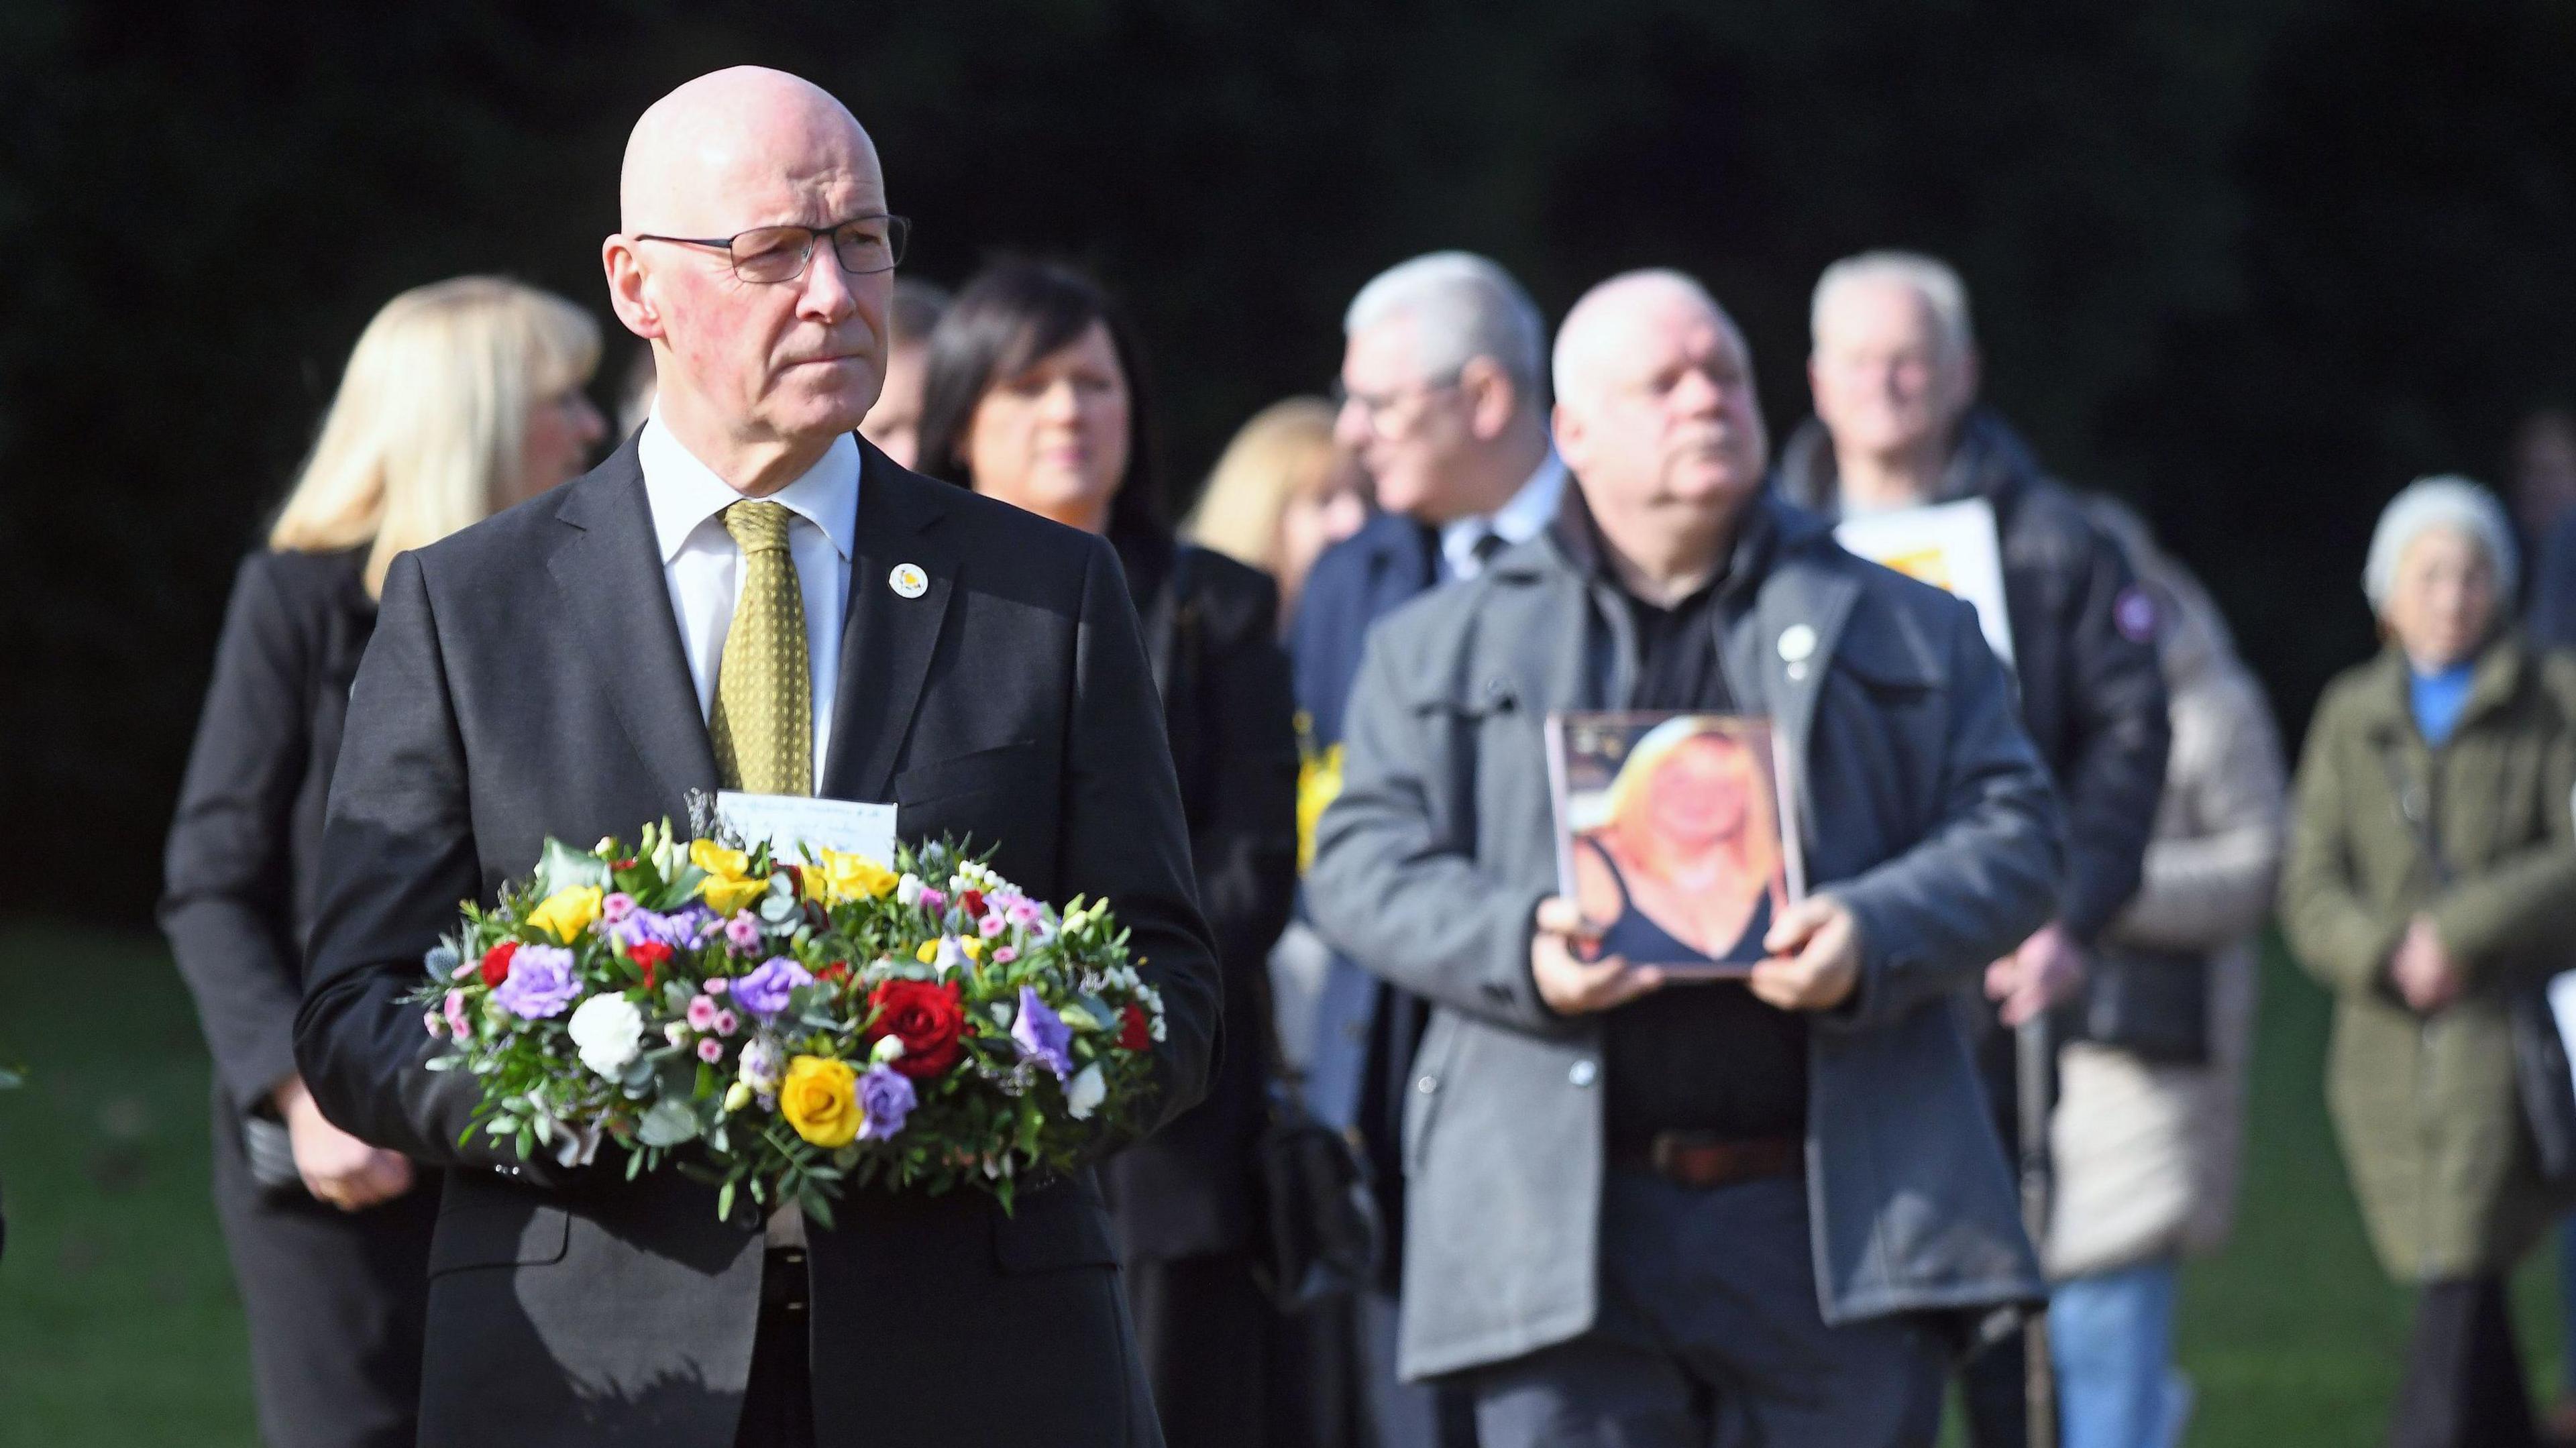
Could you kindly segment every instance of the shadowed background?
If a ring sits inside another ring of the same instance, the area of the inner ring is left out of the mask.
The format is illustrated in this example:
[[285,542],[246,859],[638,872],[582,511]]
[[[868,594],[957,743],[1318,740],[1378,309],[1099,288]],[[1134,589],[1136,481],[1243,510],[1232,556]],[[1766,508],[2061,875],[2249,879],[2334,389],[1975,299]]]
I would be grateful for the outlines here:
[[[1134,307],[1153,357],[1165,464],[1186,494],[1236,423],[1279,394],[1321,387],[1337,366],[1339,307],[1380,266],[1434,246],[1479,248],[1522,275],[1551,316],[1613,268],[1663,262],[1699,271],[1747,324],[1776,431],[1803,415],[1804,301],[1823,264],[1858,248],[1903,243],[1953,258],[1971,283],[1994,399],[2064,476],[2132,497],[2216,588],[2295,732],[2325,675],[2370,647],[2356,575],[2375,508],[2412,474],[2443,467],[2494,477],[2512,420],[2576,371],[2576,9],[2561,5],[2168,0],[2123,7],[1901,3],[1375,0],[1213,6],[1166,0],[900,6],[784,0],[725,13],[674,3],[199,7],[0,0],[0,635],[11,643],[0,713],[0,795],[80,858],[156,849],[200,695],[226,582],[295,468],[359,327],[399,289],[470,270],[505,271],[603,308],[597,242],[615,223],[615,174],[626,128],[646,102],[694,72],[747,59],[798,69],[844,96],[880,140],[896,205],[919,221],[912,271],[953,284],[997,247],[1053,254],[1090,266]],[[103,872],[73,908],[140,922],[158,879],[143,867]]]

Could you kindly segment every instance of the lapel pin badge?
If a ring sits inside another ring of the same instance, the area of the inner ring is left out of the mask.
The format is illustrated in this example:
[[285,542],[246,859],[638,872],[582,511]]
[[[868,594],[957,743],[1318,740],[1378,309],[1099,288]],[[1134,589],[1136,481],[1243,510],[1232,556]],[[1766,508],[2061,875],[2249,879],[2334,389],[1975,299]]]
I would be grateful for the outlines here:
[[1793,681],[1803,681],[1809,672],[1809,661],[1816,650],[1818,639],[1815,630],[1807,624],[1800,623],[1789,626],[1781,632],[1777,645],[1778,653],[1785,663],[1787,676]]
[[889,576],[889,585],[893,592],[906,599],[918,599],[927,591],[928,579],[926,572],[917,565],[909,563],[897,564]]

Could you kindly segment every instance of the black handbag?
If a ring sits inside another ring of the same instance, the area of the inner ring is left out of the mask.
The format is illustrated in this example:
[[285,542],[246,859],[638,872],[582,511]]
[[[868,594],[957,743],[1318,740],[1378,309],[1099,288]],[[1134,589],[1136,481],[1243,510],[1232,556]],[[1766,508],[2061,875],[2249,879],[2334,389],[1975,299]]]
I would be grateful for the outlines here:
[[1273,1043],[1270,1120],[1256,1148],[1263,1229],[1254,1271],[1265,1292],[1282,1312],[1299,1313],[1357,1294],[1375,1281],[1381,1246],[1381,1223],[1364,1156],[1346,1135],[1311,1115],[1279,1062],[1274,1033],[1265,1033]]
[[2152,1064],[2207,1065],[2209,1058],[2210,969],[2207,958],[2198,954],[2106,946],[2097,952],[2067,1036],[2120,1049]]

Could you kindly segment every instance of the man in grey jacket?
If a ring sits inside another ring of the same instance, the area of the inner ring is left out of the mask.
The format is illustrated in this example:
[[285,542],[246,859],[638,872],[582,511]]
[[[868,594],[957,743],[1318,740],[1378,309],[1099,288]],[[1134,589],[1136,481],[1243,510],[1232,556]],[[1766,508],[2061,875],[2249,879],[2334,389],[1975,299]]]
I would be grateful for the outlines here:
[[[1577,482],[1552,529],[1499,555],[1479,579],[1410,604],[1374,632],[1349,709],[1344,791],[1322,822],[1308,896],[1325,936],[1437,1009],[1416,1064],[1403,1138],[1409,1204],[1401,1360],[1408,1378],[1458,1374],[1473,1389],[1483,1444],[1931,1443],[1947,1352],[1983,1318],[2044,1296],[2000,1145],[1980,1096],[1958,1009],[1985,966],[2052,916],[2064,855],[2053,794],[1968,605],[1844,553],[1823,523],[1765,492],[1766,443],[1742,336],[1701,286],[1676,272],[1639,272],[1603,282],[1569,314],[1554,349],[1557,442]],[[1787,743],[1812,895],[1779,911],[1745,982],[1684,984],[1589,947],[1604,926],[1559,897],[1542,723],[1551,711],[1609,707],[1767,714]]]

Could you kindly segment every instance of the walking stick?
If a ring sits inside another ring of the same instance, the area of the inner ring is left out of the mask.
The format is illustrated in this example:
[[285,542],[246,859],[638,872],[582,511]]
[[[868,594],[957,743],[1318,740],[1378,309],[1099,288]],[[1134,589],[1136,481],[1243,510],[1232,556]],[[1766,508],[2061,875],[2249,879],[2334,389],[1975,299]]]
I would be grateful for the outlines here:
[[[2035,1247],[2046,1239],[2051,1185],[2047,1145],[2052,1091],[2053,1043],[2047,1015],[2043,1012],[2015,1027],[2017,1059],[2016,1084],[2019,1131],[2019,1170],[2022,1207],[2026,1229]],[[2046,1310],[2024,1324],[2028,1448],[2058,1448],[2058,1414]]]

